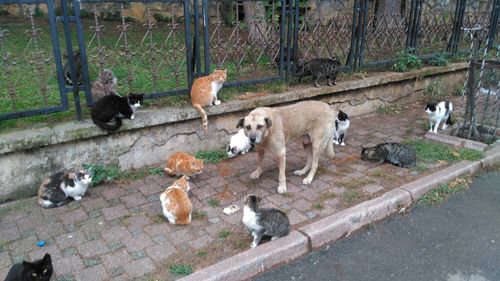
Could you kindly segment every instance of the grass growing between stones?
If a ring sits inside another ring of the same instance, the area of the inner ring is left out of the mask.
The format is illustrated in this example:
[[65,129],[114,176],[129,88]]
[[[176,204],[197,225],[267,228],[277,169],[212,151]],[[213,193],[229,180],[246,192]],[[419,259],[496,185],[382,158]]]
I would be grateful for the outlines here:
[[373,181],[368,179],[364,179],[358,178],[360,179],[353,179],[342,181],[340,181],[336,182],[337,185],[351,189],[359,188],[368,184],[373,183]]
[[313,208],[318,209],[316,210],[320,210],[324,208],[324,206],[323,205],[319,203],[315,203],[313,206]]
[[360,199],[360,195],[358,191],[356,190],[348,190],[344,192],[343,191],[342,196],[343,200],[349,203],[352,203],[357,201]]
[[483,152],[470,149],[466,148],[456,148],[452,147],[442,144],[424,140],[421,139],[417,140],[408,140],[404,142],[411,146],[415,150],[417,157],[417,161],[421,161],[429,163],[435,163],[440,161],[444,161],[448,163],[454,163],[458,162],[462,160],[467,160],[474,161],[479,160],[485,156]]
[[229,237],[232,233],[231,231],[227,229],[222,229],[224,230],[221,230],[218,234],[219,239],[223,240]]
[[147,168],[135,169],[124,171],[120,171],[118,165],[110,165],[88,164],[83,164],[83,168],[90,172],[92,176],[92,186],[95,186],[101,183],[108,183],[113,182],[119,180],[137,180],[142,179],[150,175],[162,175],[164,172],[163,168],[159,167],[151,167]]
[[207,204],[211,207],[218,207],[220,206],[220,202],[219,200],[214,198],[211,198],[207,200]]
[[393,105],[386,105],[388,106],[382,105],[377,108],[377,113],[384,114],[395,113],[397,114],[401,112],[402,110],[401,106],[395,104]]
[[200,210],[197,210],[193,211],[192,215],[192,219],[195,220],[203,220],[207,217],[207,213],[204,211]]
[[193,268],[191,265],[181,264],[171,264],[169,268],[171,273],[177,276],[186,276],[192,273],[193,273]]
[[418,206],[423,205],[438,205],[445,201],[452,194],[465,191],[471,182],[471,178],[458,178],[453,181],[449,183],[440,185],[439,187],[431,191],[425,195],[419,200],[417,204]]
[[206,151],[199,151],[194,154],[194,156],[198,159],[203,159],[205,163],[211,163],[215,164],[227,159],[227,154],[225,151],[221,150],[208,150]]

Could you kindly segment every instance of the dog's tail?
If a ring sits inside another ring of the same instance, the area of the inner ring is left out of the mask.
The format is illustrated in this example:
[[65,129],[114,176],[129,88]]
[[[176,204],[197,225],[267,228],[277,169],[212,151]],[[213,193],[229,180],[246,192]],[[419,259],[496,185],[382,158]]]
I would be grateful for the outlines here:
[[193,103],[192,105],[200,114],[202,118],[202,123],[206,134],[207,132],[208,134],[208,121],[206,113],[200,104],[196,103]]

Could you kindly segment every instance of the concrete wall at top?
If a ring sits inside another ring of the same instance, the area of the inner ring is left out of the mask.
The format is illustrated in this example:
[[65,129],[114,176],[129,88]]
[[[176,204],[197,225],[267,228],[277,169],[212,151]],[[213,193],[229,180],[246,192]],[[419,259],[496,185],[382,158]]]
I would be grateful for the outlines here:
[[358,80],[346,81],[339,81],[336,86],[316,88],[308,86],[292,87],[289,92],[264,96],[249,100],[236,100],[206,109],[209,116],[209,131],[206,135],[202,129],[200,117],[192,107],[183,108],[147,109],[139,111],[134,121],[125,120],[121,129],[114,133],[108,133],[96,127],[90,120],[69,122],[49,127],[21,130],[0,134],[0,202],[12,199],[34,195],[42,179],[51,174],[64,169],[77,169],[85,163],[102,164],[117,164],[123,170],[162,163],[170,153],[181,150],[190,152],[213,149],[223,149],[228,142],[229,136],[236,131],[237,121],[249,111],[260,106],[277,106],[306,99],[322,100],[330,104],[334,110],[341,109],[353,116],[360,115],[375,111],[379,106],[398,102],[405,103],[422,97],[422,93],[429,83],[438,79],[442,81],[446,91],[451,92],[464,82],[465,64],[453,64],[445,67],[430,67],[407,73],[377,73]]

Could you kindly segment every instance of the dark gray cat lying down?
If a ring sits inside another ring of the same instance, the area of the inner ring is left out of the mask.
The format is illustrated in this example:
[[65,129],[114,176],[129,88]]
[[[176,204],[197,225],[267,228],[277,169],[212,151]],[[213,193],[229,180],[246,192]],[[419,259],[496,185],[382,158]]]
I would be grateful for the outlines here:
[[392,142],[386,142],[378,145],[374,147],[363,148],[361,154],[362,160],[377,161],[380,163],[388,162],[395,165],[405,168],[414,167],[416,164],[416,155],[414,150],[410,147],[406,145],[398,143]]

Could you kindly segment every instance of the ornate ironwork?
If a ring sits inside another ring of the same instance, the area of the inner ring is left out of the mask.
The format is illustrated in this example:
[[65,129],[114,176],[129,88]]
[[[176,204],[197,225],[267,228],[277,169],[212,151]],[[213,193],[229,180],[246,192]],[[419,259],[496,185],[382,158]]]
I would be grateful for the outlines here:
[[0,28],[0,52],[2,56],[2,64],[4,72],[4,78],[7,84],[7,91],[9,96],[11,100],[11,106],[13,111],[17,110],[16,102],[15,87],[13,81],[12,72],[12,68],[17,62],[11,60],[12,54],[6,49],[6,37],[11,33],[6,29]]

